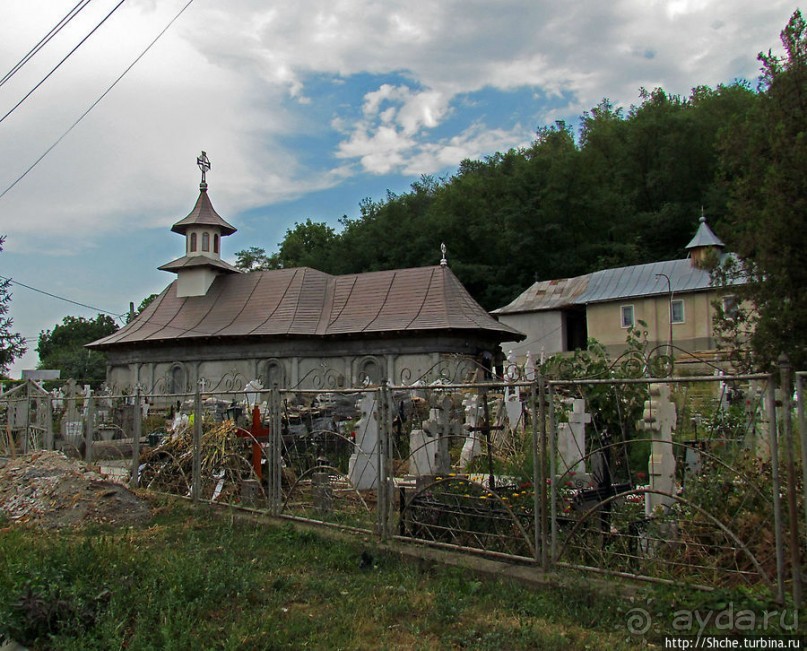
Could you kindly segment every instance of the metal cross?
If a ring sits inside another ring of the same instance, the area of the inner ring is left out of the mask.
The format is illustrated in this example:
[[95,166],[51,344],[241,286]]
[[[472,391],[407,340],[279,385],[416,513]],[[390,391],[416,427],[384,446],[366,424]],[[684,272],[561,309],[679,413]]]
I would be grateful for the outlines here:
[[493,465],[491,432],[504,430],[504,425],[491,425],[488,403],[487,394],[485,390],[482,394],[484,420],[482,425],[468,428],[469,432],[482,432],[485,437],[487,452],[487,456],[489,476],[489,486],[490,490],[495,490],[495,478]]
[[211,168],[211,164],[209,160],[205,151],[202,151],[200,156],[197,159],[197,163],[202,173],[202,177],[201,182],[206,184],[206,174]]

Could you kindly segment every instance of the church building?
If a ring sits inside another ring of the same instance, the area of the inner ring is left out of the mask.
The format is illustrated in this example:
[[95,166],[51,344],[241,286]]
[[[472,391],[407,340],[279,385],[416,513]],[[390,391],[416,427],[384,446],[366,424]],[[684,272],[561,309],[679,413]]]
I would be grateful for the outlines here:
[[107,354],[107,383],[117,388],[132,387],[139,383],[147,392],[188,393],[202,379],[207,387],[219,386],[229,378],[260,380],[265,388],[324,389],[378,384],[385,378],[398,386],[445,377],[465,380],[475,368],[489,368],[501,355],[501,342],[524,339],[523,333],[496,320],[472,298],[448,266],[444,251],[439,265],[337,276],[306,267],[244,273],[221,258],[222,240],[237,230],[216,212],[209,197],[206,173],[211,168],[204,151],[197,161],[203,173],[199,196],[192,211],[170,229],[185,238],[184,255],[159,267],[177,277],[136,319],[114,333],[87,346]]

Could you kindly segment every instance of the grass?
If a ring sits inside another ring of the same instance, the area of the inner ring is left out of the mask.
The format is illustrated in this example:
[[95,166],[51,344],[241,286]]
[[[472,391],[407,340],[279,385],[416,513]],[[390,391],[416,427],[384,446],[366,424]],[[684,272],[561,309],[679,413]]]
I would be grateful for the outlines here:
[[629,649],[645,647],[644,638],[627,633],[626,614],[635,604],[581,584],[536,589],[512,582],[485,580],[465,570],[409,561],[376,548],[373,540],[325,535],[280,523],[259,523],[192,507],[189,503],[163,500],[156,504],[157,516],[149,528],[110,529],[106,528],[51,532],[9,526],[0,531],[0,639],[4,634],[34,649],[309,649]]

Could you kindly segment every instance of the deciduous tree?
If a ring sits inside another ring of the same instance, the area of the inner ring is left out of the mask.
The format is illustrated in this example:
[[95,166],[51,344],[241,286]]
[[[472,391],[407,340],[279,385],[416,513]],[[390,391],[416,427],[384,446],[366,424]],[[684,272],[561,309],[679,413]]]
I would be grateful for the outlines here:
[[[24,338],[20,334],[13,331],[13,320],[9,315],[9,307],[12,295],[9,291],[11,279],[0,280],[0,376],[5,376],[11,364],[25,353],[27,349]],[[6,237],[0,236],[0,253]]]
[[43,331],[39,335],[37,349],[40,361],[39,367],[45,369],[60,369],[62,378],[71,378],[84,383],[97,384],[104,381],[106,374],[106,359],[104,353],[84,348],[86,344],[113,333],[119,328],[111,316],[98,314],[95,319],[67,316],[51,330]]

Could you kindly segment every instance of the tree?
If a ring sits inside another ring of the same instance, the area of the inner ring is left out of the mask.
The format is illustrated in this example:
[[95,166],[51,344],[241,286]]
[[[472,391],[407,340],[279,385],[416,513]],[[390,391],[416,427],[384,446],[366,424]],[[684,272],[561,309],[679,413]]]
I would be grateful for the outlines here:
[[324,223],[316,222],[308,219],[303,223],[295,223],[294,229],[288,229],[279,250],[278,257],[283,268],[308,266],[322,270],[327,270],[327,261],[330,248],[334,243],[336,236],[335,231]]
[[236,252],[236,261],[235,265],[237,268],[247,272],[282,268],[277,254],[272,254],[271,256],[267,256],[265,249],[254,246],[247,249]]
[[804,225],[807,214],[807,23],[797,9],[780,35],[786,54],[780,58],[769,52],[758,55],[762,65],[759,100],[746,119],[737,121],[726,132],[721,147],[724,175],[730,194],[730,240],[741,261],[737,268],[747,282],[737,291],[754,313],[749,342],[755,367],[766,368],[784,351],[798,369],[807,365],[807,334],[804,329],[807,318],[807,232]]
[[119,328],[111,316],[98,314],[95,319],[67,316],[51,330],[40,332],[37,348],[40,369],[59,369],[63,378],[71,378],[83,383],[98,384],[104,381],[106,374],[106,358],[103,353],[85,348],[86,344],[114,333]]
[[[9,290],[11,283],[11,279],[2,279],[0,283],[0,376],[6,376],[11,364],[25,353],[27,349],[24,338],[18,333],[12,332],[13,319],[8,316],[10,300],[12,296]],[[0,236],[0,253],[5,240],[5,236]]]

